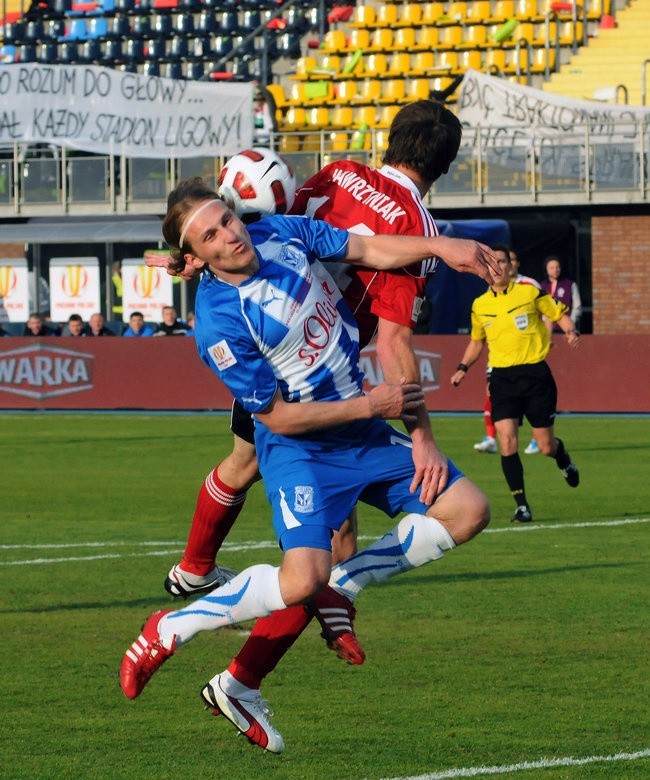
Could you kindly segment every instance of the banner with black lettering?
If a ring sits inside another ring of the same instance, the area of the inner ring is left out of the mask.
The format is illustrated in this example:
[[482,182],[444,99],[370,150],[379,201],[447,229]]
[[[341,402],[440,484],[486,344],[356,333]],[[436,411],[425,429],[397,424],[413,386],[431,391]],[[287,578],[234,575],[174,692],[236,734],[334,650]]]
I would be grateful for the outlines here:
[[201,156],[229,156],[253,144],[252,83],[215,83],[168,79],[94,66],[29,64],[4,64],[0,70],[0,145],[19,143],[48,143],[88,152],[146,158],[185,158]]
[[534,128],[537,135],[556,137],[579,130],[586,130],[601,137],[605,132],[611,140],[627,136],[625,125],[633,125],[640,120],[650,121],[650,107],[637,107],[620,104],[609,104],[588,100],[579,100],[547,92],[469,69],[463,78],[457,104],[457,114],[462,123],[470,127],[489,127],[510,128],[512,133],[523,128]]

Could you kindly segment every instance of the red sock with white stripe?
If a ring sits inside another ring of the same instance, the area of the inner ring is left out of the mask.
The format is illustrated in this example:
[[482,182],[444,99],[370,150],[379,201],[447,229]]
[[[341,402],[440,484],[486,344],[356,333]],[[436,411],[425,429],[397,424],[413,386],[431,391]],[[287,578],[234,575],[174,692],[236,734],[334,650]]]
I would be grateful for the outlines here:
[[206,478],[199,492],[186,548],[180,566],[183,571],[202,576],[209,574],[214,568],[216,555],[242,508],[246,498],[246,491],[235,491],[220,480],[217,473],[218,466]]
[[496,435],[496,429],[494,424],[492,420],[492,406],[491,399],[488,394],[485,399],[484,408],[484,415],[486,434],[489,438],[495,439]]

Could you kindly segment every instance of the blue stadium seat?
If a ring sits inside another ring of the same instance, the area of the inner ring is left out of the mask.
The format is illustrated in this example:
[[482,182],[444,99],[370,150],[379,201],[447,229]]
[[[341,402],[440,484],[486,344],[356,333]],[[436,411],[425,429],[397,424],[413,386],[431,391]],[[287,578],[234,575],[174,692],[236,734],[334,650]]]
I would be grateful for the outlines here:
[[78,45],[76,41],[64,40],[58,44],[58,55],[57,59],[58,63],[67,64],[77,63],[79,59],[78,52]]
[[42,63],[52,63],[56,62],[58,55],[57,44],[53,41],[44,41],[40,46],[37,56],[37,60]]
[[144,54],[147,61],[152,61],[164,59],[166,54],[166,43],[164,38],[160,37],[150,38],[144,43]]
[[157,77],[161,75],[160,72],[160,64],[156,61],[151,60],[143,62],[142,74],[148,76],[153,76]]
[[94,63],[99,62],[102,58],[102,53],[100,43],[98,39],[90,39],[83,42],[79,54],[79,61],[86,63]]
[[183,79],[183,73],[181,63],[177,61],[165,63],[162,73],[162,76],[166,78],[179,79]]
[[233,50],[233,40],[231,36],[227,35],[216,35],[212,42],[212,50],[215,60],[227,55]]
[[24,39],[24,25],[20,22],[7,22],[4,24],[3,39],[3,44],[18,44]]
[[136,63],[144,61],[144,47],[142,39],[134,38],[127,38],[125,47],[123,49],[123,57],[126,63]]
[[189,39],[189,56],[195,59],[202,60],[214,59],[214,54],[211,36],[205,35],[203,36],[196,36]]
[[188,57],[189,50],[187,38],[182,36],[175,36],[170,40],[168,57],[172,59],[184,59]]
[[86,19],[81,17],[77,18],[71,18],[69,27],[64,37],[71,41],[78,41],[85,40],[88,36],[86,25]]
[[21,63],[31,63],[37,61],[37,51],[36,44],[32,42],[24,43],[16,47],[17,61]]
[[29,42],[41,42],[46,36],[44,25],[42,20],[31,20],[26,23],[24,30],[23,40]]
[[204,63],[201,61],[195,61],[193,62],[189,62],[187,68],[186,78],[190,80],[201,80],[204,76]]
[[119,62],[123,59],[122,40],[117,38],[110,39],[105,42],[103,50],[103,59],[105,62],[114,63]]
[[119,14],[108,20],[107,37],[111,39],[124,39],[131,35],[131,30],[128,17],[122,14]]
[[88,35],[92,38],[106,38],[108,31],[108,21],[106,17],[97,16],[89,19],[88,30]]
[[225,33],[236,34],[239,30],[239,23],[237,11],[224,11],[221,16],[221,19],[219,27],[221,34]]
[[140,15],[133,17],[131,24],[131,35],[142,38],[148,38],[152,33],[152,29],[150,17],[147,15]]
[[153,15],[151,27],[153,32],[158,35],[168,36],[172,34],[172,20],[170,15],[166,14],[156,14]]
[[218,27],[216,18],[214,12],[211,10],[203,10],[199,16],[196,27],[197,32],[207,34],[213,34],[217,32]]
[[191,13],[183,13],[175,15],[173,22],[173,32],[177,35],[190,35],[194,33],[194,19]]

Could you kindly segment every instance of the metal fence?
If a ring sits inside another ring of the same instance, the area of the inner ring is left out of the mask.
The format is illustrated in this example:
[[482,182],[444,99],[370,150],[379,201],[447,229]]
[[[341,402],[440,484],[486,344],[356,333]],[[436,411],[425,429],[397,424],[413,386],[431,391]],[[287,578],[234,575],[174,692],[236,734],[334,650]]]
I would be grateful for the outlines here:
[[[437,204],[444,195],[446,206],[464,208],[483,206],[528,206],[633,203],[648,203],[648,153],[650,149],[650,124],[649,120],[592,127],[576,125],[571,132],[551,135],[543,127],[529,131],[507,127],[466,129],[460,152],[449,173],[436,182],[428,198]],[[110,156],[97,156],[48,145],[28,146],[18,144],[0,149],[0,218],[71,215],[163,214],[167,196],[180,179],[200,174],[209,184],[216,185],[223,158],[203,157],[187,159],[133,159]],[[352,157],[379,166],[387,131],[368,130],[362,138],[355,132],[315,131],[275,135],[273,143],[294,167],[299,185],[330,160]]]

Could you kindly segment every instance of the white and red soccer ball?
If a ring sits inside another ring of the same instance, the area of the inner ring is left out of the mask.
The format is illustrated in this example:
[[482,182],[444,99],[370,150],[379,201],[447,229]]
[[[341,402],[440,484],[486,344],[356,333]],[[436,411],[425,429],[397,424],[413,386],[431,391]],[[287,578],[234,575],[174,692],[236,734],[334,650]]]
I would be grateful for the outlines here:
[[276,214],[285,214],[291,207],[295,198],[296,183],[293,171],[277,153],[269,149],[257,147],[240,152],[229,159],[221,171],[218,183],[218,193],[227,200],[231,201],[234,209],[238,216],[248,222],[261,217]]

